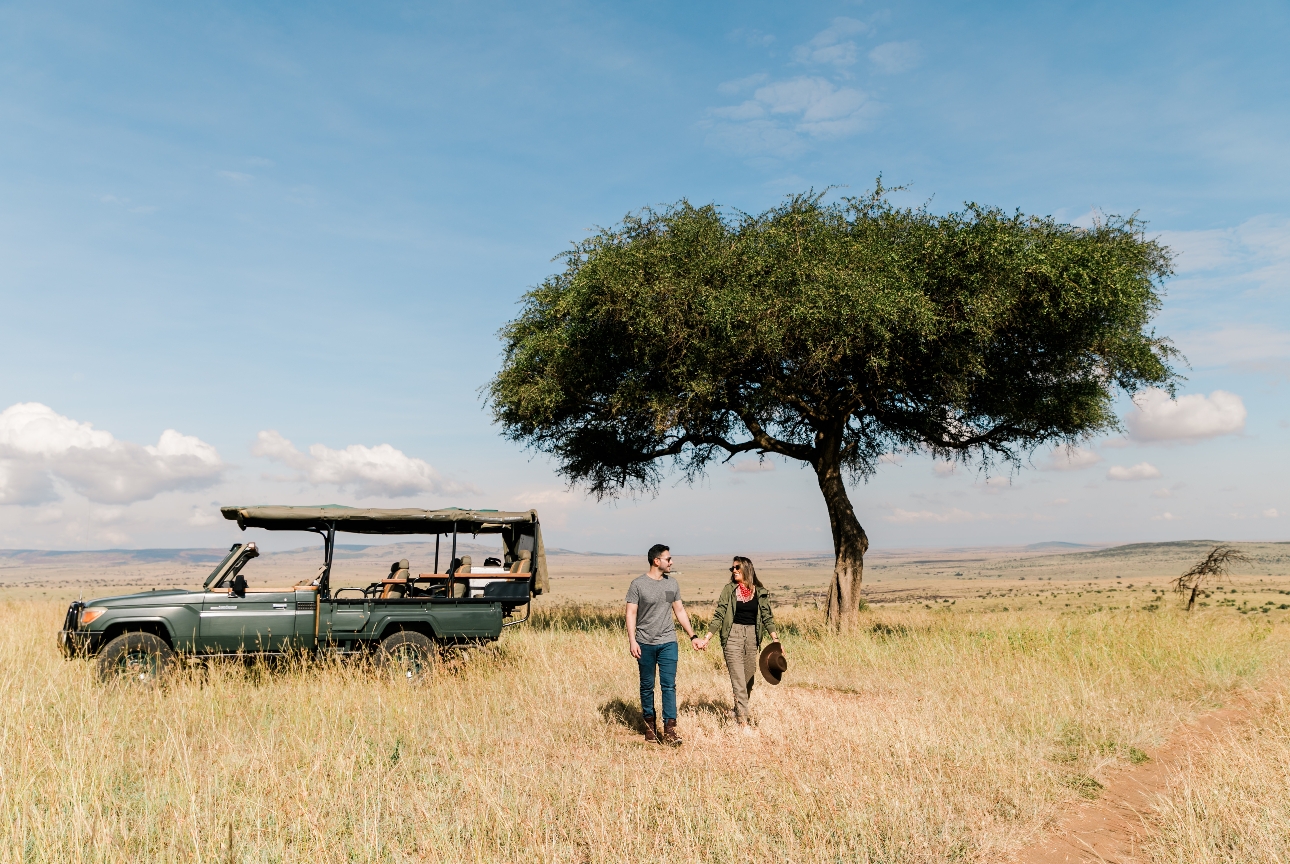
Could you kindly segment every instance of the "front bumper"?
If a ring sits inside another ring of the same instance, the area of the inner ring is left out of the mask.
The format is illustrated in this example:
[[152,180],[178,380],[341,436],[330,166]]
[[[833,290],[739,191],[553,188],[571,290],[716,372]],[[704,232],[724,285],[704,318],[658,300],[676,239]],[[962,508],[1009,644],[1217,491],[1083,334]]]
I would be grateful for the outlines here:
[[58,639],[58,646],[65,656],[69,657],[97,653],[102,634],[84,630],[65,630],[59,630]]

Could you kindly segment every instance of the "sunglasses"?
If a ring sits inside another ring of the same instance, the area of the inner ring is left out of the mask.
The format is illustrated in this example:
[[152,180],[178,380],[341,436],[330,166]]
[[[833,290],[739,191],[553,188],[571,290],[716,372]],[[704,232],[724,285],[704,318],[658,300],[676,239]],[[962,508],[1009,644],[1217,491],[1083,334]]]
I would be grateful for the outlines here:
[[741,569],[741,565],[735,564],[737,565],[734,565],[729,568],[730,572],[734,572]]

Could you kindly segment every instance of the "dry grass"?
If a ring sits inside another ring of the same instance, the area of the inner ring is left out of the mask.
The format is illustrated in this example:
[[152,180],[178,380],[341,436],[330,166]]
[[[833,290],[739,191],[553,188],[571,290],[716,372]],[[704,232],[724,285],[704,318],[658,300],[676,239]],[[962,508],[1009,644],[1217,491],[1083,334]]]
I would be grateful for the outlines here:
[[1290,700],[1283,685],[1254,711],[1248,722],[1228,728],[1214,740],[1199,742],[1190,758],[1171,782],[1152,821],[1157,829],[1153,861],[1183,864],[1268,864],[1290,862],[1290,759]]
[[[685,746],[672,751],[644,745],[631,727],[639,721],[634,675],[615,608],[554,606],[416,690],[360,666],[301,662],[278,668],[224,664],[188,671],[155,691],[98,685],[85,661],[63,661],[52,645],[62,607],[31,600],[0,605],[0,861],[455,861],[464,860],[909,861],[998,860],[1042,831],[1063,804],[1097,792],[1097,780],[1191,716],[1272,674],[1285,650],[1287,627],[1217,609],[1189,617],[1168,611],[1079,614],[888,611],[869,615],[864,630],[838,638],[822,633],[816,611],[781,609],[791,667],[784,687],[758,686],[752,701],[761,725],[753,737],[740,736],[725,717],[731,700],[718,653],[684,655],[678,681]],[[1228,763],[1219,756],[1198,762],[1165,807],[1163,860],[1285,860],[1285,851],[1263,858],[1190,852],[1218,848],[1250,824],[1275,833],[1286,815],[1286,710],[1282,702]],[[1280,782],[1279,811],[1266,808],[1267,785]]]

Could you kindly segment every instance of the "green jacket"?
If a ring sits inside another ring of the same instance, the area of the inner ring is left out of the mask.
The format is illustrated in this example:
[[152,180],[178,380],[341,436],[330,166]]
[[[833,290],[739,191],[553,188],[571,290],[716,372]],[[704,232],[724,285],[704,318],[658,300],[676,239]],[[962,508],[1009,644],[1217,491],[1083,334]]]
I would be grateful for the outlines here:
[[[736,603],[735,594],[736,586],[732,581],[724,587],[716,606],[713,616],[708,626],[708,632],[719,634],[722,646],[724,647],[732,630]],[[754,598],[758,605],[756,628],[756,638],[759,647],[768,633],[775,628],[769,593],[761,588],[755,588]]]

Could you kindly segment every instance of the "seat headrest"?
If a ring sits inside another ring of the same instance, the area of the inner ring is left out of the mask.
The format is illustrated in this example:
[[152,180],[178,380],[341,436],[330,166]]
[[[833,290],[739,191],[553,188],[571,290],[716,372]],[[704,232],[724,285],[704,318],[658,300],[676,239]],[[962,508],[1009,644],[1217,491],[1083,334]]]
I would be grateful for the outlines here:
[[409,569],[409,561],[406,559],[402,559],[391,564],[390,572],[394,573],[400,570],[404,570]]
[[462,566],[468,566],[472,563],[472,559],[470,555],[463,555],[460,559]]

